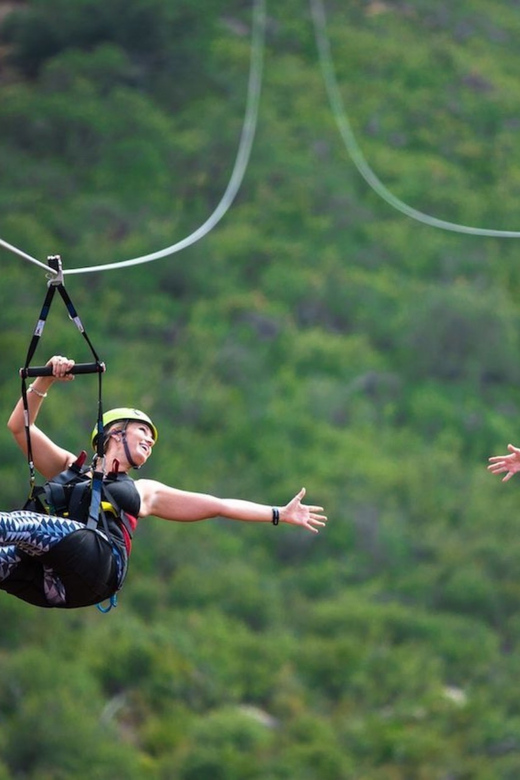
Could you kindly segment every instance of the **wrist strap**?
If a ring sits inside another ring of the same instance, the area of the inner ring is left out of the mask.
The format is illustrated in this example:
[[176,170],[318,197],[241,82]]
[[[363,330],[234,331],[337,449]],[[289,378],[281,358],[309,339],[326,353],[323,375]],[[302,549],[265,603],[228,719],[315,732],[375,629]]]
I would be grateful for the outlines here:
[[278,508],[274,507],[272,509],[272,522],[275,526],[279,524],[280,515],[280,511]]

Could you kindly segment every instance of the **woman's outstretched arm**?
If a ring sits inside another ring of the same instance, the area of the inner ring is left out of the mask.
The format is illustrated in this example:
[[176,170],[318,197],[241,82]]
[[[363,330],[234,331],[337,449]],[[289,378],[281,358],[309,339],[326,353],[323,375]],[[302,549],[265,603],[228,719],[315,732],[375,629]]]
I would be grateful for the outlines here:
[[[219,517],[248,522],[273,522],[273,506],[240,499],[228,498],[223,499],[207,494],[184,491],[173,488],[152,480],[138,480],[136,485],[141,497],[141,517],[152,515],[163,519],[184,522],[190,522]],[[327,518],[323,513],[323,507],[302,504],[305,493],[304,487],[284,506],[276,508],[279,514],[279,522],[302,527],[315,533],[326,524]]]

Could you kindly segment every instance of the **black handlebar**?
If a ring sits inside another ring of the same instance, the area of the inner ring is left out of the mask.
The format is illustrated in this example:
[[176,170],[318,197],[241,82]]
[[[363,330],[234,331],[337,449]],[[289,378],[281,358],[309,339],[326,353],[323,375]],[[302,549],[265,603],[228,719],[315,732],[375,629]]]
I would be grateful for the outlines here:
[[[106,370],[105,364],[96,362],[94,363],[81,363],[75,364],[67,374],[79,374],[102,373]],[[30,377],[49,376],[53,376],[53,368],[49,364],[44,366],[37,366],[25,368],[21,368],[19,373],[22,378]]]

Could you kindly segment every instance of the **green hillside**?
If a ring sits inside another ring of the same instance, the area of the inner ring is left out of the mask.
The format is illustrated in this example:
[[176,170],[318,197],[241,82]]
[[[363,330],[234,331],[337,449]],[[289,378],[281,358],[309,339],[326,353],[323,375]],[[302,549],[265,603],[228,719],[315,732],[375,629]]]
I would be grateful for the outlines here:
[[[517,780],[520,775],[520,599],[519,482],[502,483],[486,471],[487,458],[516,442],[520,409],[520,269],[518,239],[443,230],[407,217],[379,197],[358,172],[339,134],[320,69],[311,11],[306,1],[267,2],[263,81],[255,139],[242,185],[230,209],[207,236],[165,259],[124,268],[67,275],[66,286],[107,368],[104,406],[134,405],[148,410],[159,427],[159,441],[144,475],[186,489],[283,505],[304,485],[310,502],[325,505],[330,526],[317,537],[286,527],[253,526],[220,520],[194,525],[141,521],[128,579],[115,612],[37,610],[0,593],[0,780]],[[41,261],[61,253],[66,271],[124,261],[166,248],[192,234],[214,213],[228,185],[240,142],[249,76],[253,3],[213,0],[33,0],[0,4],[0,238]],[[399,199],[418,211],[457,225],[520,232],[520,64],[520,10],[515,0],[441,2],[381,0],[326,1],[327,27],[340,93],[358,144],[377,177]],[[1,415],[6,421],[19,393],[18,376],[46,289],[45,271],[0,248]],[[50,436],[73,452],[86,446],[96,413],[96,379],[79,376],[71,386],[53,387],[39,419]],[[20,507],[27,490],[27,467],[5,428],[0,432],[1,507]],[[88,361],[85,344],[57,301],[40,342],[37,363],[57,352]]]

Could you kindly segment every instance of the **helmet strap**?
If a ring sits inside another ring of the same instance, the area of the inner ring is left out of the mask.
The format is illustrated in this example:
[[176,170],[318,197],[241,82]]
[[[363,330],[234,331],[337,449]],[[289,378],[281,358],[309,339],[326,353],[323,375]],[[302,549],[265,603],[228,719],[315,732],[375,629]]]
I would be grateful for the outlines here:
[[138,470],[140,467],[140,465],[136,464],[132,458],[130,452],[127,441],[126,430],[129,421],[126,421],[122,429],[121,433],[123,446],[126,458],[128,462],[134,469]]
[[126,457],[130,465],[136,470],[140,468],[140,465],[136,464],[132,458],[130,452],[127,441],[126,430],[126,425],[122,433],[122,441]]
[[107,445],[109,438],[114,435],[120,434],[126,458],[131,467],[137,470],[141,468],[141,466],[135,463],[131,455],[128,444],[127,439],[126,432],[126,428],[128,424],[127,420],[122,428],[111,431],[106,435],[105,440],[105,449]]

